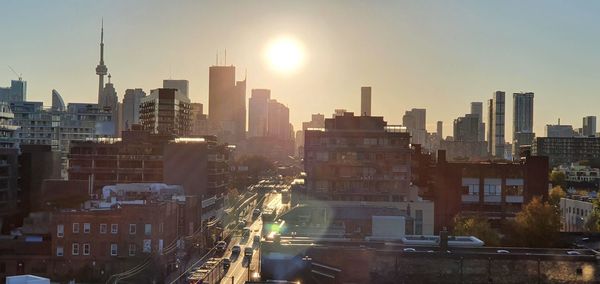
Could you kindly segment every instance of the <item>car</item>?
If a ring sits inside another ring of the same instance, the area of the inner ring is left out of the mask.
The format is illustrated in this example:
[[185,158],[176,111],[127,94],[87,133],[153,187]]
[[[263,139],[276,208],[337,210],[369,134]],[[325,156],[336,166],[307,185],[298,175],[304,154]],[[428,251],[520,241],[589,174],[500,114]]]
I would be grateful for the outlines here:
[[253,218],[255,219],[259,217],[261,213],[261,210],[259,209],[254,209],[252,215]]
[[500,254],[506,254],[510,253],[510,251],[502,249],[495,251]]
[[577,251],[567,251],[566,253],[569,255],[581,255],[581,253]]
[[216,249],[222,251],[224,251],[226,249],[227,245],[228,244],[224,241],[219,241],[215,246]]
[[244,238],[248,238],[250,234],[251,230],[249,227],[247,227],[243,228],[243,230],[242,237]]
[[229,268],[231,264],[231,263],[230,259],[225,258],[225,259],[222,260],[222,264],[224,269],[226,270],[229,269]]
[[233,254],[239,255],[241,252],[241,246],[239,245],[234,245],[231,250],[232,251],[232,255]]
[[250,247],[246,247],[244,250],[244,256],[247,257],[251,258],[253,254],[253,249]]
[[404,247],[403,252],[416,252],[416,249],[412,248],[405,248]]

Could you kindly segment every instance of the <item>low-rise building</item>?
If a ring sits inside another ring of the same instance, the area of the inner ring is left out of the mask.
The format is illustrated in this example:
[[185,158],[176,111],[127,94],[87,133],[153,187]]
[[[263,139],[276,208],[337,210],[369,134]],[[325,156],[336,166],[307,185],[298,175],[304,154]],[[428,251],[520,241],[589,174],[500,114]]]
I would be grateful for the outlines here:
[[577,197],[573,197],[571,198],[561,198],[560,203],[561,219],[563,227],[562,230],[566,232],[586,232],[585,225],[593,211],[594,205],[589,198]]

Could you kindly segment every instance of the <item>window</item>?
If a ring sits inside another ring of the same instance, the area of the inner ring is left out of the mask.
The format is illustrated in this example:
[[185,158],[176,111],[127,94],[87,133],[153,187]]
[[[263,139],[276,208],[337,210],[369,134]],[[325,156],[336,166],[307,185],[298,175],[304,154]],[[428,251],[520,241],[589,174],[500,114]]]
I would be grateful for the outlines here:
[[90,255],[90,245],[89,243],[85,243],[84,245],[83,243],[83,255]]
[[84,223],[84,232],[85,234],[89,234],[90,232],[91,227],[90,223]]
[[136,245],[132,243],[133,244],[129,244],[129,256],[135,256],[136,252]]
[[145,224],[144,231],[146,236],[147,235],[151,235],[152,233],[152,225],[150,224]]
[[164,223],[161,222],[159,225],[159,233],[163,233],[164,229]]
[[79,255],[79,243],[73,243],[72,246],[72,255]]
[[118,224],[111,224],[111,233],[113,234],[117,234],[118,232]]
[[115,243],[111,244],[110,249],[110,255],[113,256],[117,256],[118,252],[118,248],[117,244],[113,244]]
[[136,224],[129,224],[129,234],[136,234]]
[[100,234],[106,234],[107,232],[107,224],[100,224]]
[[72,232],[75,233],[79,233],[79,223],[73,223],[72,226]]
[[423,230],[423,210],[415,210],[415,234],[417,235],[421,235]]
[[57,227],[57,237],[62,238],[64,235],[64,225],[62,224],[58,224]]
[[59,256],[63,256],[64,254],[64,248],[61,246],[57,246],[56,251],[56,255]]

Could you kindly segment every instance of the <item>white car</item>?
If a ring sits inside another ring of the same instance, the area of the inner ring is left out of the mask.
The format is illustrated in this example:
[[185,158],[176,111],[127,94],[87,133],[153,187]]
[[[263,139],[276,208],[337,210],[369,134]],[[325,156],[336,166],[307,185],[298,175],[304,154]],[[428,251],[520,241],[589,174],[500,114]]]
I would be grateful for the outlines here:
[[577,251],[567,251],[567,254],[570,255],[581,255],[581,253]]
[[225,250],[227,246],[227,243],[224,241],[220,241],[215,245],[217,246],[215,246],[217,250]]

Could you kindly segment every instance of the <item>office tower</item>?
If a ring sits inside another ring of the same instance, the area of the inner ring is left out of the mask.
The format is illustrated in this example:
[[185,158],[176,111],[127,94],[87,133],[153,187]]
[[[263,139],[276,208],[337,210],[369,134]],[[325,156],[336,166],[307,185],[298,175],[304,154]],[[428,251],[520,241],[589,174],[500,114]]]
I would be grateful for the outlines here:
[[437,121],[436,133],[439,139],[443,139],[443,121]]
[[427,136],[426,127],[426,109],[421,109],[413,108],[412,110],[406,111],[403,117],[403,126],[405,126],[411,135],[411,144],[417,144],[424,145],[426,141],[426,134]]
[[284,105],[276,100],[270,99],[268,107],[267,136],[284,140],[289,140],[291,139],[289,119],[289,108]]
[[253,89],[252,92],[250,100],[249,98],[248,115],[248,137],[262,137],[267,136],[268,130],[269,109],[270,93],[270,89]]
[[102,108],[109,109],[112,111],[116,111],[118,108],[118,98],[114,85],[111,81],[111,76],[109,73],[108,78],[108,83],[106,83],[105,87],[104,87],[102,96],[99,98],[101,99],[98,104],[98,107]]
[[227,142],[238,142],[245,138],[246,122],[246,101],[245,97],[246,87],[246,80],[242,81],[235,81],[235,66],[211,66],[209,69],[209,122],[217,131],[219,138]]
[[583,127],[582,132],[583,136],[588,137],[597,135],[596,134],[596,116],[587,116],[583,118]]
[[168,80],[163,80],[163,88],[168,88],[177,89],[180,93],[181,94],[188,98],[189,98],[189,81],[187,80],[180,80],[166,79]]
[[53,89],[52,92],[52,105],[51,109],[54,111],[64,111],[66,110],[66,106],[62,97],[57,91]]
[[208,120],[207,115],[203,113],[203,103],[191,103],[191,135],[195,136],[210,135],[209,131]]
[[141,98],[140,107],[140,118],[143,129],[150,132],[160,134],[183,136],[189,135],[191,129],[190,112],[190,100],[174,89],[159,88],[151,91],[150,95]]
[[479,131],[478,137],[478,141],[485,141],[485,123],[483,123],[483,103],[481,102],[471,102],[471,111],[470,113],[478,116],[479,118],[479,122],[478,133]]
[[504,158],[505,148],[505,92],[497,91],[493,93],[493,98],[489,101],[490,105],[489,110],[490,110],[489,119],[490,131],[487,137],[492,139],[488,142],[490,145],[491,155],[498,158]]
[[125,92],[122,103],[122,119],[123,123],[122,126],[123,130],[129,130],[133,124],[140,124],[140,118],[139,120],[140,111],[140,107],[141,99],[147,95],[140,87],[135,89],[127,89]]
[[103,32],[103,21],[102,24],[101,33],[100,54],[100,61],[96,68],[96,73],[99,77],[98,99],[98,104],[101,105],[104,100],[103,98],[104,94],[104,76],[108,74],[108,70],[106,65],[104,63],[104,53]]
[[371,116],[371,87],[368,87],[364,86],[366,87],[361,87],[361,116]]
[[21,102],[26,101],[27,82],[19,78],[19,80],[11,80],[11,87],[0,87],[0,101],[9,102]]

